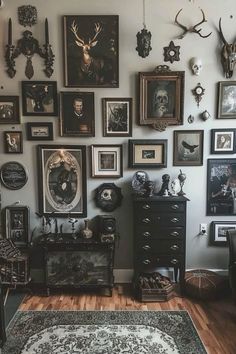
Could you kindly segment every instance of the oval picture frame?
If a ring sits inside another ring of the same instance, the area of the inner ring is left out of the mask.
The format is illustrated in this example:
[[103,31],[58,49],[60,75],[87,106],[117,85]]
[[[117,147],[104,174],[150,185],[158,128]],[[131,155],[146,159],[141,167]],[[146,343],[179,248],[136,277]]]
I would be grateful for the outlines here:
[[16,190],[21,189],[27,182],[28,178],[28,174],[24,166],[20,163],[16,161],[10,161],[3,164],[0,171],[0,178],[2,183],[7,189]]

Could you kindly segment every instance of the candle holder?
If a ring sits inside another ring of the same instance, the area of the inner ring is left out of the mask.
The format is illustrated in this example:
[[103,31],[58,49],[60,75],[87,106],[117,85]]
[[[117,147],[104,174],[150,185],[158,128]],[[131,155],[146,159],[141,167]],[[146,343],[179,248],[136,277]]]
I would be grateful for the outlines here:
[[32,61],[32,57],[36,54],[45,59],[44,61],[45,67],[44,71],[47,77],[51,77],[53,70],[53,65],[55,56],[52,51],[51,46],[49,43],[48,20],[45,18],[45,43],[43,46],[43,50],[40,46],[38,40],[34,38],[32,32],[28,30],[24,31],[22,38],[17,41],[17,45],[15,47],[12,43],[12,22],[9,18],[8,29],[8,45],[7,43],[6,48],[5,58],[7,66],[7,73],[10,78],[14,77],[16,73],[15,64],[15,60],[21,53],[25,56],[27,60],[25,70],[25,74],[28,79],[32,79],[34,72]]

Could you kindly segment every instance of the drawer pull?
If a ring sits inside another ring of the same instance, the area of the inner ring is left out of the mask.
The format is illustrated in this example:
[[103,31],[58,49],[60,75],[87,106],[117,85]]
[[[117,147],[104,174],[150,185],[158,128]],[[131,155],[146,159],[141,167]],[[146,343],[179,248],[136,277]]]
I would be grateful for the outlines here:
[[175,210],[179,209],[179,205],[175,204],[173,204],[172,206],[171,204],[171,209]]
[[148,218],[144,218],[142,221],[142,222],[147,224],[151,222],[152,221]]
[[174,231],[169,235],[177,237],[178,236],[180,235],[179,232],[175,231]]
[[150,264],[152,262],[148,259],[147,259],[142,262],[142,263],[146,265]]
[[180,221],[179,220],[178,218],[172,218],[171,221],[172,223],[176,223]]
[[142,248],[146,251],[150,250],[152,248],[148,245],[144,245]]
[[170,246],[171,250],[175,251],[179,249],[179,246],[174,244],[173,246],[172,244],[171,248]]
[[145,237],[150,237],[151,236],[150,232],[146,231],[141,234]]
[[149,204],[144,204],[142,207],[143,209],[148,210],[151,208]]
[[175,265],[176,264],[180,262],[176,259],[172,259],[171,262],[171,263]]

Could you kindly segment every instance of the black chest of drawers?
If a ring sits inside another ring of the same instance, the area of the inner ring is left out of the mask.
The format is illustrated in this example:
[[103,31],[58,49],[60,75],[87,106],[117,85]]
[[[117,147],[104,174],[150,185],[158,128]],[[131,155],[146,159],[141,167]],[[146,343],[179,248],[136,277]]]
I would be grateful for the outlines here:
[[185,264],[186,252],[186,204],[188,199],[184,197],[165,197],[155,196],[147,198],[143,197],[133,196],[134,222],[134,283],[136,284],[139,275],[143,273],[151,273],[156,271],[160,267],[170,267],[174,268],[175,281],[179,280],[181,293],[183,291],[184,285]]

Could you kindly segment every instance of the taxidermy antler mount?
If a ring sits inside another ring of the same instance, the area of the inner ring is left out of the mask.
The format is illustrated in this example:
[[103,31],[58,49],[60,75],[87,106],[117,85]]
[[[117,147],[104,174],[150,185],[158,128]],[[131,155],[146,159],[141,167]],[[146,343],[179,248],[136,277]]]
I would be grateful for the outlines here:
[[189,27],[189,28],[184,25],[183,25],[178,21],[178,17],[180,13],[183,9],[180,9],[176,15],[175,18],[175,23],[185,31],[179,36],[178,35],[178,39],[183,39],[187,33],[194,33],[198,34],[201,38],[205,38],[209,37],[212,33],[212,32],[206,35],[201,34],[202,28],[197,29],[197,27],[203,23],[207,22],[206,18],[205,17],[204,11],[201,9],[200,9],[203,17],[201,21],[193,26]]
[[236,62],[236,43],[230,44],[227,42],[223,34],[221,26],[221,19],[220,17],[219,24],[219,34],[222,41],[224,45],[223,45],[221,53],[221,61],[226,78],[231,78],[233,74],[234,67]]

